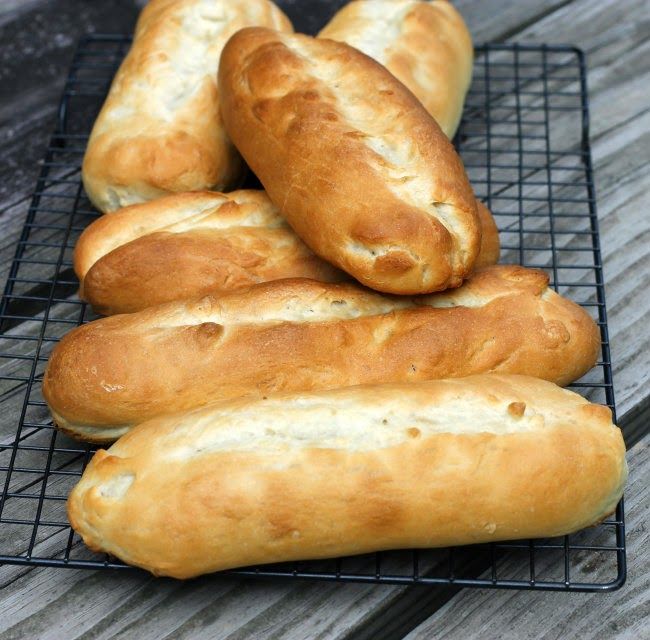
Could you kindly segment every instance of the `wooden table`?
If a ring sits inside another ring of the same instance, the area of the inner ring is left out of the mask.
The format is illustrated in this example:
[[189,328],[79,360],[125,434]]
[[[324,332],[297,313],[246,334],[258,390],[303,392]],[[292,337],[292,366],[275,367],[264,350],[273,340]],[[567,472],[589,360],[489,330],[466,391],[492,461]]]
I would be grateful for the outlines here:
[[[647,212],[650,189],[650,66],[650,3],[646,0],[457,0],[477,41],[572,43],[586,50],[592,119],[591,128],[619,418],[628,442],[631,477],[627,493],[628,583],[622,590],[609,595],[380,587],[315,583],[244,582],[212,576],[185,583],[134,574],[11,567],[0,567],[0,640],[15,638],[232,638],[485,638],[650,638],[650,624],[648,540],[648,418],[650,403],[650,217]],[[87,32],[130,32],[139,9],[134,1],[90,2],[83,0],[4,0],[0,5],[0,137],[3,152],[0,167],[0,281],[4,281],[24,219],[41,157],[54,123],[56,105],[77,38]],[[299,13],[299,0],[292,0],[294,10]]]

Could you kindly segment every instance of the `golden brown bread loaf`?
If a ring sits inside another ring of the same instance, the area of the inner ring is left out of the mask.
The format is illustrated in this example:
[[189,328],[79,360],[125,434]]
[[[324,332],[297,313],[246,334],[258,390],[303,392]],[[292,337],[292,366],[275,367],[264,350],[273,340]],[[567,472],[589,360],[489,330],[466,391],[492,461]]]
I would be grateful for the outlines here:
[[[97,220],[83,232],[75,248],[74,267],[81,284],[80,296],[94,307],[95,311],[104,315],[133,312],[162,303],[210,294],[219,295],[261,282],[290,277],[305,277],[326,282],[334,282],[349,279],[348,275],[315,256],[290,228],[263,191],[238,191],[228,194],[197,192],[170,195],[151,202],[131,206]],[[482,230],[481,250],[475,265],[486,266],[498,262],[500,248],[498,233],[493,217],[484,205],[477,203]]]
[[319,37],[344,42],[360,50],[382,64],[416,96],[435,119],[448,137],[453,138],[461,118],[465,97],[471,83],[473,59],[473,48],[471,36],[461,16],[447,0],[355,0],[345,5],[320,32]]
[[475,200],[461,161],[448,139],[417,99],[384,67],[355,49],[343,43],[275,32],[264,28],[249,28],[236,33],[224,48],[219,70],[222,113],[226,130],[275,203],[297,233],[313,251],[369,287],[388,293],[407,294],[425,293],[458,286],[473,268],[480,247],[480,228]]
[[341,281],[350,277],[313,254],[291,229],[264,192],[247,190],[223,194],[212,192],[195,192],[171,195],[151,202],[131,206],[97,220],[83,232],[75,248],[74,266],[81,283],[80,296],[91,303],[96,312],[106,315],[134,312],[157,304],[211,294],[218,295],[266,281],[290,277],[305,277],[327,282]]
[[279,280],[227,295],[154,307],[137,313],[110,317],[81,326],[66,335],[53,351],[44,375],[43,393],[57,425],[68,434],[97,443],[116,439],[136,424],[161,414],[190,409],[210,402],[246,395],[321,389],[366,383],[403,382],[449,377],[460,377],[487,371],[529,374],[564,385],[578,378],[594,365],[600,346],[600,336],[594,321],[581,307],[548,289],[548,278],[543,272],[515,266],[493,266],[474,273],[461,289],[417,298],[381,296],[352,284],[328,284],[307,280]]
[[239,566],[357,554],[386,549],[434,547],[513,539],[561,536],[597,523],[613,512],[623,490],[627,475],[623,437],[611,420],[611,411],[550,383],[529,377],[491,374],[453,380],[357,387],[256,400],[239,400],[143,423],[113,446],[96,454],[67,501],[71,524],[91,549],[109,553],[155,574],[184,578]]
[[270,0],[151,0],[143,10],[139,18],[132,47],[117,73],[108,96],[93,128],[82,168],[83,182],[89,198],[100,211],[112,211],[124,206],[153,199],[170,192],[229,187],[238,180],[241,172],[241,159],[226,135],[220,117],[216,76],[221,50],[232,34],[245,26],[262,25],[285,31],[292,31],[291,23]]

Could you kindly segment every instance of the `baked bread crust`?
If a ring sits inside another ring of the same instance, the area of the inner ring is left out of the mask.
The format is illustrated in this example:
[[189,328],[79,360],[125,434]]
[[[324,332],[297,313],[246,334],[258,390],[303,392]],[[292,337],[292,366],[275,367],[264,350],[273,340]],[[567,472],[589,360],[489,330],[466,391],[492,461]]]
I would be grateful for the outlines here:
[[96,312],[105,315],[134,312],[158,304],[212,294],[216,296],[267,281],[291,277],[304,277],[326,282],[337,282],[350,277],[314,255],[291,229],[263,191],[246,190],[223,194],[212,192],[194,192],[170,195],[152,202],[131,206],[97,220],[83,232],[75,248],[74,266],[81,283],[80,296],[91,304]]
[[83,183],[89,198],[100,211],[107,212],[128,205],[154,199],[171,192],[230,187],[238,180],[242,169],[240,157],[225,133],[219,111],[219,95],[216,76],[221,50],[232,34],[246,26],[263,25],[286,31],[292,31],[291,23],[270,0],[151,0],[144,8],[137,23],[133,45],[116,75],[107,98],[92,130],[82,168]]
[[412,299],[379,295],[350,283],[328,284],[302,279],[274,281],[220,297],[170,304],[91,322],[68,333],[54,349],[44,375],[43,393],[57,425],[73,436],[96,442],[112,441],[134,425],[161,414],[191,409],[215,401],[248,395],[320,389],[367,383],[400,382],[463,376],[489,371],[528,374],[564,385],[580,377],[595,364],[600,347],[599,329],[585,310],[548,288],[548,277],[541,271],[515,266],[495,266],[479,270],[460,289]]
[[527,377],[490,374],[466,378],[395,385],[365,386],[255,400],[240,400],[146,422],[93,458],[67,502],[70,523],[91,549],[109,553],[155,574],[181,578],[246,565],[357,554],[386,549],[435,547],[503,540],[560,536],[597,523],[615,510],[627,478],[625,448],[620,430],[611,423],[611,411],[550,383]]
[[375,290],[400,294],[426,293],[459,286],[474,266],[480,243],[480,228],[475,199],[460,158],[443,132],[412,93],[380,64],[344,43],[298,35],[283,34],[262,28],[249,28],[236,33],[224,48],[219,70],[222,114],[226,130],[275,203],[297,233],[314,252]]
[[477,211],[481,229],[481,240],[479,253],[474,264],[474,269],[478,269],[496,264],[500,258],[501,247],[500,243],[499,232],[496,222],[492,214],[485,204],[478,200],[476,200]]
[[447,0],[422,1],[418,0],[356,0],[345,5],[320,32],[319,37],[344,42],[360,50],[382,64],[416,96],[450,139],[454,136],[461,119],[464,101],[471,82],[473,62],[473,47],[471,37],[462,17]]
[[[96,312],[105,315],[135,312],[154,305],[211,294],[216,296],[262,282],[289,277],[304,277],[326,282],[336,282],[348,279],[348,275],[314,255],[291,229],[263,191],[237,191],[227,194],[196,192],[170,195],[151,202],[130,206],[98,219],[83,232],[75,247],[74,260],[75,271],[81,283],[80,296],[91,304]],[[500,249],[497,227],[488,209],[477,202],[482,231],[481,250],[476,262],[477,267],[497,263]]]

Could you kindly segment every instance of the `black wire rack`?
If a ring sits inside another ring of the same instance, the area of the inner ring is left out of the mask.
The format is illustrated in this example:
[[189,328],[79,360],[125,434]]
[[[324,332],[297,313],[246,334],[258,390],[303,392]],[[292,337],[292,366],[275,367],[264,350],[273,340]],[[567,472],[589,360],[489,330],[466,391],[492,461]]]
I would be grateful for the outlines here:
[[[0,491],[0,563],[57,567],[127,569],[120,561],[88,551],[68,525],[64,502],[94,451],[54,430],[40,391],[43,371],[52,347],[68,330],[94,317],[77,296],[77,281],[72,270],[72,249],[81,231],[98,216],[85,195],[80,179],[80,166],[91,125],[103,101],[113,75],[130,44],[130,38],[117,35],[93,35],[83,39],[77,49],[58,112],[58,125],[46,153],[0,306]],[[615,409],[600,248],[588,130],[589,122],[584,56],[578,48],[512,45],[483,45],[476,49],[474,77],[456,142],[478,196],[489,205],[499,225],[503,250],[502,261],[546,269],[556,290],[583,305],[600,325],[603,356],[595,368],[572,387],[592,400]],[[315,579],[408,585],[435,585],[577,591],[612,590],[622,585],[626,575],[623,503],[611,518],[590,530],[558,539],[511,542],[441,550],[387,552],[352,558],[269,566],[226,572],[238,576]]]

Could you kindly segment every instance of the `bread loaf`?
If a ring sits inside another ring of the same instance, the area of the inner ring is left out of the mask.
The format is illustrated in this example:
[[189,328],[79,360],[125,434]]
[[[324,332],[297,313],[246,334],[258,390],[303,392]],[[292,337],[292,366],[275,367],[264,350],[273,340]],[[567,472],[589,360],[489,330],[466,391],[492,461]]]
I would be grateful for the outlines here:
[[84,231],[75,247],[74,266],[81,283],[80,297],[91,303],[96,312],[106,315],[133,312],[162,303],[210,294],[217,295],[265,281],[291,277],[305,277],[327,282],[341,281],[350,277],[314,255],[294,233],[263,191],[237,191],[226,195],[212,192],[196,192],[171,195],[155,201],[129,207],[99,219]]
[[564,535],[597,523],[614,511],[626,481],[625,449],[620,430],[611,423],[611,411],[550,383],[527,377],[490,374],[461,379],[350,388],[324,392],[236,401],[147,422],[95,456],[67,501],[71,524],[91,549],[109,553],[155,574],[184,578],[238,566],[356,554],[395,548],[418,548]]
[[473,48],[471,36],[461,16],[447,0],[355,0],[345,5],[320,32],[319,37],[344,42],[360,50],[382,64],[415,95],[435,119],[448,137],[453,138],[460,121],[465,97],[471,82],[473,59]]
[[473,267],[480,247],[480,227],[474,196],[460,159],[442,131],[418,100],[382,66],[349,45],[297,35],[283,34],[262,28],[249,28],[234,35],[223,50],[219,72],[222,114],[227,131],[277,207],[302,239],[316,253],[369,287],[385,292],[401,294],[425,293],[458,286]]
[[[134,312],[157,304],[210,294],[219,295],[261,282],[290,277],[306,277],[326,282],[341,281],[349,277],[312,253],[290,228],[263,191],[238,191],[226,195],[212,192],[198,192],[170,195],[151,202],[131,206],[97,220],[83,232],[75,248],[74,266],[81,283],[80,296],[94,307],[95,311],[104,315]],[[481,266],[497,263],[499,255],[499,237],[495,222],[487,208],[477,202],[482,229],[481,249],[476,265]]]
[[83,183],[90,199],[100,211],[112,211],[124,206],[153,199],[171,192],[230,187],[238,180],[241,172],[241,159],[226,135],[220,118],[216,75],[221,51],[229,37],[244,26],[261,25],[291,32],[290,22],[270,0],[151,0],[143,10],[137,25],[132,47],[116,75],[105,103],[92,130],[82,168]]
[[153,307],[137,313],[106,318],[82,326],[67,334],[53,351],[43,378],[43,393],[57,425],[68,434],[94,442],[106,442],[121,436],[136,424],[165,413],[187,410],[210,402],[247,395],[322,389],[366,383],[403,382],[449,377],[460,377],[487,371],[528,374],[566,385],[594,366],[601,342],[596,324],[583,309],[549,289],[545,273],[516,266],[493,266],[474,273],[463,287],[452,291],[413,299],[383,296],[350,284],[328,284],[307,280],[279,280],[220,297]]

